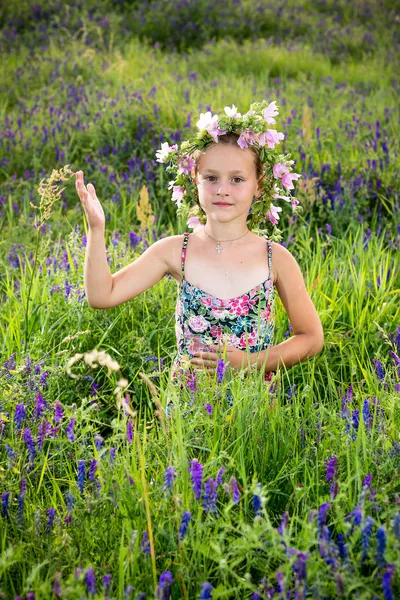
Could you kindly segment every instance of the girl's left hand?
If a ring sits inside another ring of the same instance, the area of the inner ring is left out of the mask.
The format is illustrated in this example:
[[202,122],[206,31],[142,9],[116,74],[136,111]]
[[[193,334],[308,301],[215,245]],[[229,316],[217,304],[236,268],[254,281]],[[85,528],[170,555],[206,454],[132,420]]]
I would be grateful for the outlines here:
[[[195,352],[193,353],[196,358],[191,359],[190,363],[199,367],[198,368],[210,371],[216,371],[220,357],[218,351],[222,353],[224,347],[216,345],[210,345],[210,349],[214,351],[206,352]],[[226,354],[225,363],[235,370],[241,370],[246,364],[246,352],[231,346],[225,346]]]

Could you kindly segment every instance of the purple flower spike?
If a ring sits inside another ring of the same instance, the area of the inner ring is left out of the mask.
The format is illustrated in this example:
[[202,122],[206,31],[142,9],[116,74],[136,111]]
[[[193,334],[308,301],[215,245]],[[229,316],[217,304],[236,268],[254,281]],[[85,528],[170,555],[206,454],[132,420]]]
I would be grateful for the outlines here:
[[373,365],[374,363],[376,373],[379,379],[382,380],[384,379],[384,370],[381,361],[380,361],[376,359],[372,359]]
[[24,431],[24,441],[26,445],[28,451],[29,459],[30,463],[33,463],[36,453],[34,441],[30,430],[29,428],[25,428]]
[[149,554],[151,553],[151,549],[147,531],[143,531],[141,547],[141,551],[142,550],[144,554]]
[[103,583],[103,586],[104,592],[107,596],[110,590],[111,581],[112,577],[111,574],[105,574],[102,579]]
[[394,573],[395,568],[395,564],[388,564],[386,572],[382,575],[382,585],[384,596],[384,600],[395,600],[392,589],[392,581]]
[[174,581],[171,571],[167,570],[160,575],[159,583],[157,587],[156,594],[156,598],[160,600],[169,600],[170,596],[170,587]]
[[326,481],[329,482],[336,478],[337,474],[337,465],[338,457],[334,455],[329,458],[329,459],[325,460],[325,464],[327,469],[326,477]]
[[163,489],[167,492],[172,489],[173,483],[175,479],[175,468],[172,466],[170,466],[166,468],[164,476],[164,487]]
[[397,513],[394,518],[394,532],[396,539],[397,537],[398,542],[400,542],[400,513]]
[[206,410],[210,416],[211,414],[212,416],[213,410],[212,405],[209,403],[208,402],[205,406]]
[[327,513],[331,507],[331,503],[329,502],[321,505],[318,512],[318,526],[320,529],[324,525],[326,525],[326,519]]
[[196,500],[200,500],[199,499],[201,495],[202,486],[203,466],[196,458],[190,462],[190,466],[188,470],[191,474],[192,485]]
[[205,581],[202,585],[201,591],[199,596],[199,600],[210,600],[212,597],[212,592],[214,588],[210,583],[206,582]]
[[181,540],[185,537],[187,531],[188,525],[191,519],[191,512],[189,511],[184,511],[182,518],[181,524],[179,530],[179,536]]
[[52,525],[56,514],[56,510],[53,508],[49,508],[47,511],[48,519],[46,529],[46,533],[49,534],[51,530]]
[[216,483],[212,478],[208,478],[206,482],[205,481],[203,500],[203,505],[205,510],[213,513],[217,512],[216,504],[217,496],[217,487]]
[[282,536],[284,532],[287,528],[288,524],[289,516],[288,512],[285,512],[282,517],[281,523],[280,524],[278,528],[278,533]]
[[24,403],[18,403],[20,404],[16,404],[15,408],[14,419],[15,426],[17,430],[21,428],[22,422],[25,417],[26,417],[26,413],[24,405]]
[[95,477],[96,470],[97,466],[97,461],[98,460],[94,459],[91,462],[88,477],[89,480],[94,481]]
[[238,504],[240,500],[240,492],[238,486],[237,481],[233,476],[231,479],[231,483],[232,499],[235,504]]
[[384,527],[379,527],[376,534],[377,542],[377,546],[376,561],[379,567],[386,567],[386,561],[384,556],[386,548],[386,533]]
[[220,359],[218,360],[217,371],[217,383],[221,383],[223,379],[227,366],[224,361],[224,359]]
[[223,475],[225,471],[226,467],[224,466],[222,466],[219,470],[216,477],[216,482],[217,486],[221,484],[222,482]]
[[96,581],[94,571],[92,567],[89,567],[85,572],[85,582],[86,586],[87,594],[95,595],[96,593]]
[[[254,494],[253,497],[252,503],[253,505],[253,509],[256,515],[257,515],[261,514],[262,508],[262,502],[261,498],[258,494]],[[256,487],[260,490],[261,490],[261,485],[259,482]]]
[[2,505],[3,513],[6,519],[9,520],[10,520],[9,514],[8,511],[9,500],[10,492],[6,492],[2,494]]
[[69,441],[73,442],[75,441],[74,430],[75,419],[76,418],[72,417],[69,422],[67,427],[66,436]]
[[54,411],[54,422],[57,423],[61,421],[63,417],[63,409],[61,403],[57,400],[55,404]]
[[368,558],[368,551],[372,532],[372,528],[374,523],[373,519],[371,517],[367,517],[362,531],[361,550],[361,560],[364,561]]
[[78,486],[82,497],[83,494],[85,482],[85,464],[84,460],[79,460],[78,463]]
[[128,419],[127,425],[127,429],[126,438],[128,443],[131,444],[133,440],[133,424],[131,419]]
[[54,579],[52,589],[53,593],[58,597],[61,597],[61,582],[60,584],[61,576],[61,572],[57,572]]
[[367,474],[364,479],[362,485],[364,488],[369,489],[370,489],[372,480],[372,476],[371,474]]

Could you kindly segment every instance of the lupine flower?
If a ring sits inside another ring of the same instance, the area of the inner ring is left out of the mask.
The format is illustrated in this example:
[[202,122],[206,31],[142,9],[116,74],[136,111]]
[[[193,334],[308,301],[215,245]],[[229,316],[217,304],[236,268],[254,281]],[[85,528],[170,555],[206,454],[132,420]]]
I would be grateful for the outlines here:
[[217,383],[221,383],[223,379],[227,366],[224,361],[224,359],[218,359],[217,370]]
[[21,427],[23,419],[26,417],[26,413],[24,405],[24,403],[18,403],[20,404],[16,404],[15,408],[14,419],[15,426],[17,430]]
[[217,512],[216,504],[217,496],[217,487],[216,483],[212,478],[208,478],[206,482],[205,482],[203,498],[203,505],[205,510],[213,513]]
[[348,546],[344,541],[344,534],[339,533],[337,537],[337,545],[338,543],[339,554],[343,562],[346,563],[348,562]]
[[2,494],[2,505],[3,513],[6,519],[9,520],[10,520],[9,514],[8,511],[9,500],[10,492],[6,492]]
[[46,533],[49,534],[51,530],[52,525],[55,517],[56,511],[54,508],[48,508],[47,511],[48,519],[46,529]]
[[30,462],[33,464],[36,453],[34,441],[30,430],[29,428],[25,428],[24,431],[24,441],[26,445],[28,452]]
[[192,485],[196,500],[200,500],[199,499],[201,495],[202,486],[203,464],[199,463],[197,459],[193,459],[190,463],[188,470],[191,474]]
[[388,564],[386,572],[382,575],[382,586],[384,594],[384,600],[395,600],[393,595],[392,586],[392,581],[394,573],[395,568],[395,564]]
[[95,595],[96,593],[96,582],[95,575],[94,571],[92,567],[89,567],[85,572],[85,581],[87,594],[90,594]]
[[91,462],[88,477],[89,480],[94,481],[95,477],[96,470],[97,466],[97,461],[98,460],[94,459]]
[[[253,509],[256,515],[260,514],[262,510],[262,502],[261,498],[258,494],[254,494],[253,497],[252,501]],[[261,490],[261,485],[259,482],[256,487],[260,490]]]
[[85,464],[84,460],[79,460],[78,463],[78,485],[81,495],[83,495],[84,488],[85,482]]
[[350,514],[353,519],[353,522],[355,526],[357,526],[361,525],[362,519],[362,514],[361,507],[357,505],[354,509]]
[[187,531],[188,525],[191,519],[191,512],[189,511],[184,511],[182,518],[181,524],[179,530],[179,536],[181,540],[185,537]]
[[206,409],[209,415],[212,415],[213,411],[213,408],[211,404],[209,403],[208,402],[205,406]]
[[374,363],[376,373],[379,379],[382,380],[384,379],[384,370],[382,364],[382,362],[376,359],[372,359],[373,365]]
[[73,417],[72,416],[67,426],[66,437],[67,437],[69,441],[73,442],[75,441],[74,430],[75,418]]
[[128,443],[131,444],[133,440],[133,424],[131,419],[128,419],[127,424],[127,429],[126,438]]
[[60,583],[61,577],[61,572],[57,572],[54,578],[52,589],[53,592],[56,596],[61,597],[61,581]]
[[236,479],[233,477],[232,476],[231,481],[232,499],[235,504],[238,504],[240,500],[240,492],[237,483]]
[[159,583],[156,590],[156,596],[157,600],[168,600],[170,597],[170,587],[174,581],[171,571],[167,570],[160,575]]
[[366,517],[364,525],[362,532],[361,549],[361,560],[364,561],[368,558],[368,552],[370,540],[372,532],[372,528],[374,523],[373,519],[370,517]]
[[163,488],[167,493],[167,491],[172,489],[173,483],[175,479],[175,468],[172,466],[170,466],[166,468],[164,476],[164,484]]
[[379,527],[376,535],[377,543],[376,561],[379,567],[385,567],[386,563],[384,556],[385,551],[386,547],[386,533],[384,527]]
[[206,582],[202,583],[201,591],[199,596],[199,600],[210,600],[212,597],[212,590],[214,590],[214,588],[210,583]]
[[357,432],[358,429],[359,423],[359,412],[361,412],[357,409],[355,409],[352,413],[352,424],[354,428]]
[[147,531],[143,531],[141,547],[141,551],[142,550],[144,554],[150,554],[151,550],[150,544]]
[[35,400],[35,419],[39,419],[43,412],[46,406],[46,404],[40,392],[38,392],[36,397]]
[[112,577],[111,574],[105,574],[102,579],[104,592],[106,595],[108,594],[110,590],[111,581]]
[[217,486],[221,484],[222,482],[222,478],[226,468],[225,466],[221,466],[221,467],[218,472],[216,478],[216,484]]
[[57,423],[61,421],[63,417],[63,409],[61,403],[57,400],[54,407],[54,413],[55,411],[54,418],[54,422]]

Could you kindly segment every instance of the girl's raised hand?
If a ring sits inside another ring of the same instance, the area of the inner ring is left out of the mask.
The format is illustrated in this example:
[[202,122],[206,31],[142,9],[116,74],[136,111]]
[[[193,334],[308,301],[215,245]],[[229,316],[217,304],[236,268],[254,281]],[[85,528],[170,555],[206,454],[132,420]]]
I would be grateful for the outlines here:
[[92,231],[96,230],[100,231],[104,231],[105,227],[105,217],[103,209],[99,200],[98,200],[94,186],[90,182],[86,188],[84,184],[83,173],[81,170],[76,173],[76,189],[84,209],[86,217],[89,227]]

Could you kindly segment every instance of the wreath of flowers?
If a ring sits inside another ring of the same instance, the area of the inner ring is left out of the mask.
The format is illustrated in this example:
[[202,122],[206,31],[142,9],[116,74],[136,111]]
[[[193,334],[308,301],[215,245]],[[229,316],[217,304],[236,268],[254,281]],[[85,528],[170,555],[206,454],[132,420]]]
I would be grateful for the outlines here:
[[169,163],[165,170],[175,177],[169,182],[168,189],[172,189],[172,200],[176,203],[178,215],[187,220],[187,225],[193,230],[206,224],[206,216],[200,206],[196,186],[192,178],[195,161],[192,155],[197,151],[203,151],[211,144],[219,142],[218,137],[227,133],[239,135],[237,142],[241,150],[253,145],[263,165],[263,175],[261,181],[262,192],[258,198],[254,198],[247,219],[247,227],[261,235],[267,235],[271,240],[280,241],[282,237],[277,225],[282,207],[273,205],[273,201],[280,199],[290,203],[294,214],[303,211],[298,200],[288,192],[294,188],[293,182],[302,176],[292,171],[293,161],[290,154],[280,154],[275,147],[284,139],[284,134],[268,127],[276,123],[274,118],[278,113],[276,101],[270,102],[264,101],[251,103],[249,111],[243,115],[238,112],[235,105],[224,107],[225,114],[219,116],[210,112],[202,113],[196,125],[199,130],[194,138],[182,142],[179,148],[177,144],[171,146],[166,142],[161,144],[161,148],[156,153],[156,160],[160,163]]

